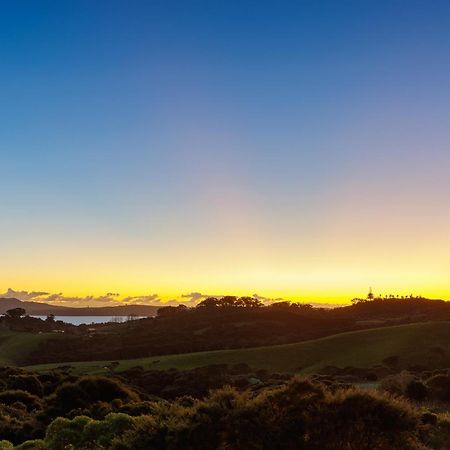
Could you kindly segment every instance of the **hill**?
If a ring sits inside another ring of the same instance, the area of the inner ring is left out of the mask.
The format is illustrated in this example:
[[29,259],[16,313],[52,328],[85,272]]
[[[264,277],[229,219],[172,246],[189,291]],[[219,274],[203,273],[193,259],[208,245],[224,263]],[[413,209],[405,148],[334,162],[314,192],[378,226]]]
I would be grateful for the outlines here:
[[[232,364],[245,363],[254,368],[266,369],[272,372],[289,372],[312,373],[326,366],[346,367],[351,366],[364,368],[383,363],[385,359],[394,356],[398,357],[399,368],[407,368],[413,366],[425,366],[429,368],[450,367],[450,322],[430,322],[372,329],[338,334],[324,338],[291,344],[243,349],[214,351],[146,358],[122,360],[117,370],[125,370],[139,365],[147,369],[164,369],[175,368],[183,370],[214,364]],[[107,362],[103,361],[71,363],[78,372],[104,372]],[[46,370],[61,364],[30,366],[34,370]]]
[[72,361],[116,360],[206,351],[260,347],[311,340],[346,332],[378,327],[443,320],[450,321],[450,302],[422,299],[391,299],[375,300],[334,309],[322,309],[284,302],[263,306],[239,306],[242,302],[234,296],[221,299],[208,299],[194,308],[187,308],[182,306],[161,308],[157,317],[137,320],[126,323],[101,326],[69,338],[63,343],[50,341],[29,356],[28,364],[58,363]]
[[23,308],[28,315],[40,315],[73,316],[125,316],[130,315],[150,317],[156,315],[157,311],[160,307],[151,305],[123,305],[100,307],[68,307],[31,301],[23,301],[13,298],[0,298],[0,314],[4,314],[7,310],[15,308]]

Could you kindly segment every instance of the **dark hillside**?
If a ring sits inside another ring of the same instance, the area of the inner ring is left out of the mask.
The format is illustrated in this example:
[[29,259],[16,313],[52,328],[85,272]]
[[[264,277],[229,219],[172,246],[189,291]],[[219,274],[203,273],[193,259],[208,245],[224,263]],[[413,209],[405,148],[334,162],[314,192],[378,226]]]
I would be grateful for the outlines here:
[[224,349],[243,348],[290,343],[319,338],[343,332],[369,328],[435,320],[450,320],[450,303],[421,299],[419,300],[388,300],[368,302],[332,310],[318,309],[284,303],[278,305],[251,307],[225,306],[186,308],[164,308],[159,311],[158,317],[99,327],[94,331],[64,339],[64,346],[61,340],[50,340],[36,352],[29,356],[29,364],[70,361],[88,361],[114,359],[127,359],[170,354],[175,354]]
[[369,320],[377,320],[389,322],[402,323],[417,322],[429,320],[438,320],[450,317],[450,302],[439,300],[432,300],[420,297],[414,297],[410,298],[376,298],[372,300],[357,300],[350,306],[335,309],[332,313],[338,317],[350,317],[356,321]]

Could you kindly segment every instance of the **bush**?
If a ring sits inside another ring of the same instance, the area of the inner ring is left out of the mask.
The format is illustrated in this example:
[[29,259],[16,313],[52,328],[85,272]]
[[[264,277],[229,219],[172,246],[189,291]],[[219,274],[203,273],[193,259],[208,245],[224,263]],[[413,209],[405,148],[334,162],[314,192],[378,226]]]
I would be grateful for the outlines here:
[[14,446],[14,450],[45,450],[44,443],[44,441],[39,439],[40,440],[37,440],[27,441],[22,444],[15,447]]
[[450,412],[445,414],[440,414],[437,418],[437,426],[433,427],[431,434],[431,437],[429,442],[429,446],[434,449],[445,450],[449,449],[450,437]]
[[0,443],[0,450],[14,450],[13,446],[9,441],[1,440]]
[[422,401],[426,398],[428,394],[428,390],[424,383],[418,380],[412,380],[406,385],[405,394],[409,399],[417,401]]
[[0,403],[7,405],[12,405],[16,403],[20,403],[24,405],[28,411],[39,408],[41,405],[41,400],[37,396],[33,395],[28,392],[21,390],[7,390],[9,391],[0,392]]
[[47,429],[44,448],[50,450],[68,449],[72,448],[89,450],[94,449],[109,449],[114,439],[133,427],[133,418],[124,414],[110,414],[102,421],[97,421],[84,416],[79,416],[71,420],[60,418],[53,421]]
[[74,382],[65,383],[58,388],[49,400],[52,405],[61,413],[70,411],[79,408],[87,408],[95,402],[111,402],[116,399],[127,401],[135,401],[139,400],[138,395],[119,381],[114,379],[105,377],[85,376]]
[[262,449],[281,450],[331,450],[366,449],[389,450],[393,448],[408,450],[424,449],[421,438],[426,437],[427,429],[421,422],[419,414],[404,401],[377,392],[354,389],[340,390],[332,392],[320,385],[296,378],[289,385],[252,395],[248,392],[239,392],[229,387],[218,390],[203,400],[192,399],[188,402],[164,402],[153,404],[152,414],[134,417],[124,414],[110,414],[102,421],[80,416],[71,420],[58,418],[48,428],[45,439],[45,449],[54,450],[66,448],[87,449],[134,450],[218,450],[258,450]]
[[415,377],[407,371],[403,371],[398,374],[392,375],[386,377],[382,380],[380,385],[381,389],[391,394],[401,395],[405,395],[407,387],[411,382],[415,381]]
[[450,402],[450,376],[446,375],[436,375],[427,380],[427,384],[431,395],[435,400],[446,402]]
[[39,397],[42,397],[43,393],[43,388],[42,384],[36,376],[32,375],[21,374],[19,375],[14,375],[9,377],[7,381],[9,389],[16,390],[21,390],[26,391],[30,393]]

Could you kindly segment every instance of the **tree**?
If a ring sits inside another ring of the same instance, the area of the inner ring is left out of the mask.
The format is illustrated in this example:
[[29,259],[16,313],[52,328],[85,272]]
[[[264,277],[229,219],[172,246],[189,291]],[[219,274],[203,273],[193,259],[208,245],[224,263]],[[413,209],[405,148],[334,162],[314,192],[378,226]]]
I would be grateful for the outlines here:
[[208,297],[210,298],[207,298],[201,302],[197,304],[197,308],[212,308],[220,306],[220,300],[216,298],[212,297]]
[[219,306],[226,307],[234,307],[239,306],[239,302],[236,296],[224,296],[223,298],[219,300]]
[[179,305],[175,307],[173,306],[168,306],[160,308],[157,310],[157,314],[159,317],[173,315],[173,314],[186,311],[188,309],[186,305],[182,304]]
[[19,308],[14,308],[6,311],[6,316],[13,319],[18,319],[26,314],[26,313],[25,309],[18,307]]
[[273,309],[288,310],[291,308],[291,302],[289,301],[277,301],[279,302],[275,302],[269,305],[269,307]]
[[240,299],[240,303],[241,301],[243,307],[247,307],[254,308],[261,307],[264,305],[263,304],[259,299],[252,297],[241,297]]
[[247,297],[225,296],[219,299],[212,297],[208,298],[199,303],[197,306],[202,308],[206,307],[211,308],[215,308],[219,307],[224,308],[253,308],[262,307],[263,305],[260,300],[253,297]]

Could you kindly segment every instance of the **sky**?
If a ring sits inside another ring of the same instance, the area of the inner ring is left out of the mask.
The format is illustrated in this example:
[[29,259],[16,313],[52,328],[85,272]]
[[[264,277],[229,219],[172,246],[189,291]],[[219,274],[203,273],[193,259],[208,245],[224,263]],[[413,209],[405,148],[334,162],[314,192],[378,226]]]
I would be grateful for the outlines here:
[[116,1],[0,2],[0,290],[23,297],[42,298],[66,304],[100,304],[123,301],[148,302],[198,299],[206,295],[249,295],[305,301],[343,303],[356,296],[365,296],[371,285],[376,294],[413,294],[450,299],[450,20],[450,4],[446,1],[233,1]]

